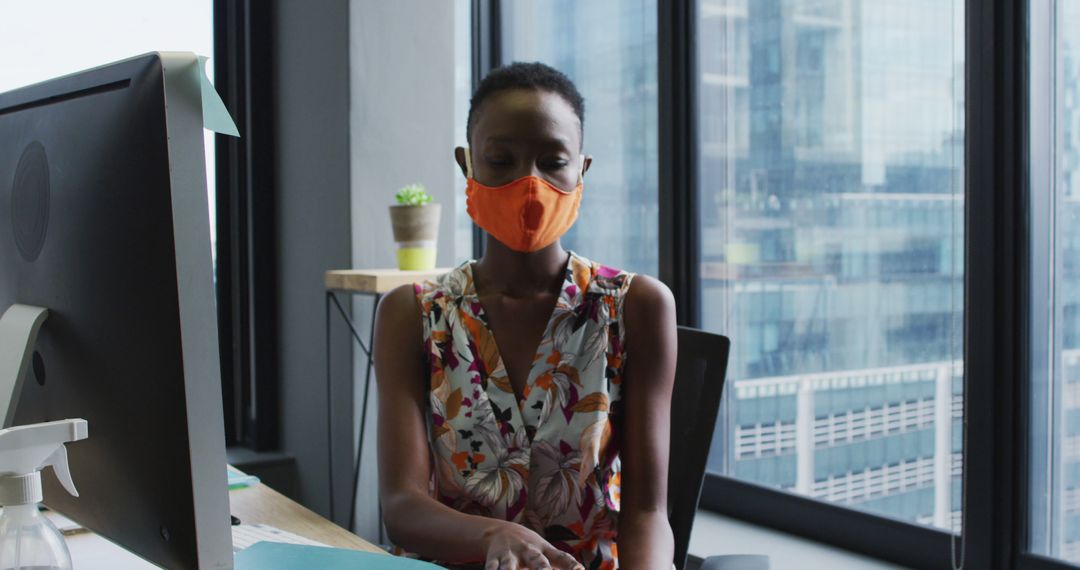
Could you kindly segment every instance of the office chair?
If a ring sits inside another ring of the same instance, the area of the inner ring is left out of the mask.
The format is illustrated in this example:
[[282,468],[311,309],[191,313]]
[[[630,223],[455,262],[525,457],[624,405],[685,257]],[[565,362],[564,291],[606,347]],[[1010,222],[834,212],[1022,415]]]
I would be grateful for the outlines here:
[[680,325],[678,329],[678,357],[672,399],[671,422],[671,441],[668,476],[668,514],[675,541],[675,565],[682,570],[686,563],[691,532],[699,501],[705,474],[707,460],[720,406],[730,347],[729,338]]

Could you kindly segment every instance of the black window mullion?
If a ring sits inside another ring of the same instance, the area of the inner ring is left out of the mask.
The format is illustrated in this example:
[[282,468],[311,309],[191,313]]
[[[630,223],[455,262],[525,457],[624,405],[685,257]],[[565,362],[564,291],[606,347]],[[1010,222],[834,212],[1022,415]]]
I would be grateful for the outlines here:
[[965,568],[1012,568],[1020,537],[1014,520],[1027,509],[1017,503],[1016,483],[1028,467],[1016,451],[1028,413],[1018,402],[1026,398],[1021,388],[1026,386],[1026,278],[1027,242],[1025,94],[1027,89],[1025,36],[1026,4],[1023,0],[968,0],[966,10],[966,81],[965,234],[965,343],[963,554]]
[[[475,92],[484,77],[492,70],[503,64],[502,43],[501,37],[502,27],[500,0],[472,0],[471,12],[472,66],[472,87]],[[473,257],[478,258],[483,255],[485,231],[474,223],[472,237]]]
[[217,246],[217,290],[222,378],[227,440],[229,444],[241,444],[257,450],[275,449],[278,444],[278,404],[275,249],[274,206],[274,90],[273,78],[274,48],[272,4],[250,0],[218,0],[214,2],[215,86],[235,120],[241,137],[216,136]]
[[[245,317],[244,305],[235,296],[236,284],[246,280],[240,266],[232,261],[239,257],[239,241],[231,236],[236,227],[232,220],[237,207],[238,192],[227,190],[240,187],[241,172],[238,167],[240,146],[238,140],[217,133],[215,137],[216,160],[215,185],[217,190],[216,209],[216,223],[218,234],[216,249],[215,283],[217,299],[219,344],[226,440],[227,445],[239,443],[243,429],[243,384],[241,379],[247,376],[244,358],[237,358],[244,352],[243,329],[240,325]],[[243,84],[241,67],[230,61],[240,54],[242,34],[236,33],[241,17],[238,3],[218,0],[213,6],[215,86],[238,125],[243,112],[243,99],[238,96]]]
[[659,151],[658,155],[659,243],[659,275],[672,291],[676,302],[678,323],[687,326],[700,326],[700,220],[698,215],[697,96],[697,32],[695,0],[658,1],[658,115]]

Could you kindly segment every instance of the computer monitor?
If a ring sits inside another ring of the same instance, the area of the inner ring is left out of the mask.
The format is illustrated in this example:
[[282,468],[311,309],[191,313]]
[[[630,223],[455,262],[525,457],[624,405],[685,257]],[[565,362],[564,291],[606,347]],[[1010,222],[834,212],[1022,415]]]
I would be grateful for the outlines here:
[[20,394],[13,422],[22,424],[67,418],[86,418],[90,438],[68,446],[72,474],[80,497],[71,497],[47,473],[43,478],[46,504],[145,559],[166,568],[232,568],[232,559],[216,313],[214,295],[202,115],[195,54],[157,52],[0,94],[0,314],[14,303],[48,308],[49,312],[33,348],[33,362]]

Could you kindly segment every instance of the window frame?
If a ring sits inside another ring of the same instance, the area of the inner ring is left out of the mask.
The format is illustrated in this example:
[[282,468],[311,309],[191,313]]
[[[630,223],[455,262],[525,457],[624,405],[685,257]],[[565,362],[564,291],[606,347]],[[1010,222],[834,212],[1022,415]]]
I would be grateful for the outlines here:
[[[475,93],[484,77],[491,71],[503,64],[503,56],[501,32],[502,15],[499,0],[471,0],[472,66],[472,89]],[[485,244],[485,231],[473,222],[472,245],[472,257],[477,260],[483,255]],[[466,141],[470,146],[472,141]]]
[[697,0],[659,0],[657,4],[658,82],[659,190],[659,277],[671,290],[675,299],[677,320],[680,325],[700,327],[701,292],[700,265],[700,222],[698,214],[699,191],[697,98]]
[[[1035,354],[1035,343],[1053,341],[1046,332],[1031,325],[1034,312],[1052,308],[1052,300],[1036,297],[1036,291],[1045,291],[1048,276],[1032,272],[1033,262],[1056,264],[1056,252],[1052,250],[1052,241],[1045,232],[1029,231],[1022,271],[1028,278],[1023,307],[1028,334],[1024,340],[1025,357],[1023,374],[1018,377],[1018,410],[1022,417],[1017,442],[1021,460],[1016,475],[1018,526],[1015,536],[1017,559],[1016,567],[1025,570],[1060,570],[1080,568],[1080,563],[1074,564],[1032,552],[1031,543],[1033,530],[1032,509],[1038,493],[1034,492],[1031,475],[1032,462],[1041,461],[1040,452],[1032,438],[1034,430],[1031,422],[1038,419],[1034,412],[1035,404],[1046,405],[1045,397],[1035,398],[1032,365],[1041,358]],[[1025,138],[1023,180],[1025,187],[1022,223],[1028,224],[1031,229],[1051,227],[1056,211],[1034,206],[1035,193],[1032,189],[1032,177],[1037,167],[1029,162],[1034,153],[1053,153],[1055,147],[1048,142],[1058,137],[1056,119],[1047,108],[1032,109],[1034,101],[1047,102],[1058,87],[1054,82],[1057,73],[1050,70],[1058,64],[1055,55],[1039,38],[1056,37],[1055,7],[1060,0],[1035,0],[1024,7],[1023,27],[1019,31],[1028,50],[1023,59],[1028,65],[1021,89],[1026,98],[1022,107],[1025,117],[1020,127]]]
[[240,134],[239,138],[216,134],[216,222],[218,228],[216,285],[223,402],[227,445],[240,445],[259,451],[278,449],[280,416],[277,360],[276,287],[274,201],[276,152],[274,62],[273,4],[251,0],[213,0],[215,87],[232,114]]

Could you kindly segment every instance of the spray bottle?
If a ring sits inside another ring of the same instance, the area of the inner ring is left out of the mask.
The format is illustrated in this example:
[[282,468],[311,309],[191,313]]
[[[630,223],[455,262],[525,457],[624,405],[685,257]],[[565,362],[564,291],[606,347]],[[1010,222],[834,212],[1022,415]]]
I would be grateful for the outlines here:
[[82,419],[64,420],[12,427],[0,430],[0,505],[4,506],[0,519],[0,570],[70,570],[72,566],[71,557],[63,537],[55,526],[39,512],[38,504],[43,498],[40,470],[51,465],[63,488],[73,496],[78,496],[70,474],[65,443],[85,439],[87,435],[87,421]]

